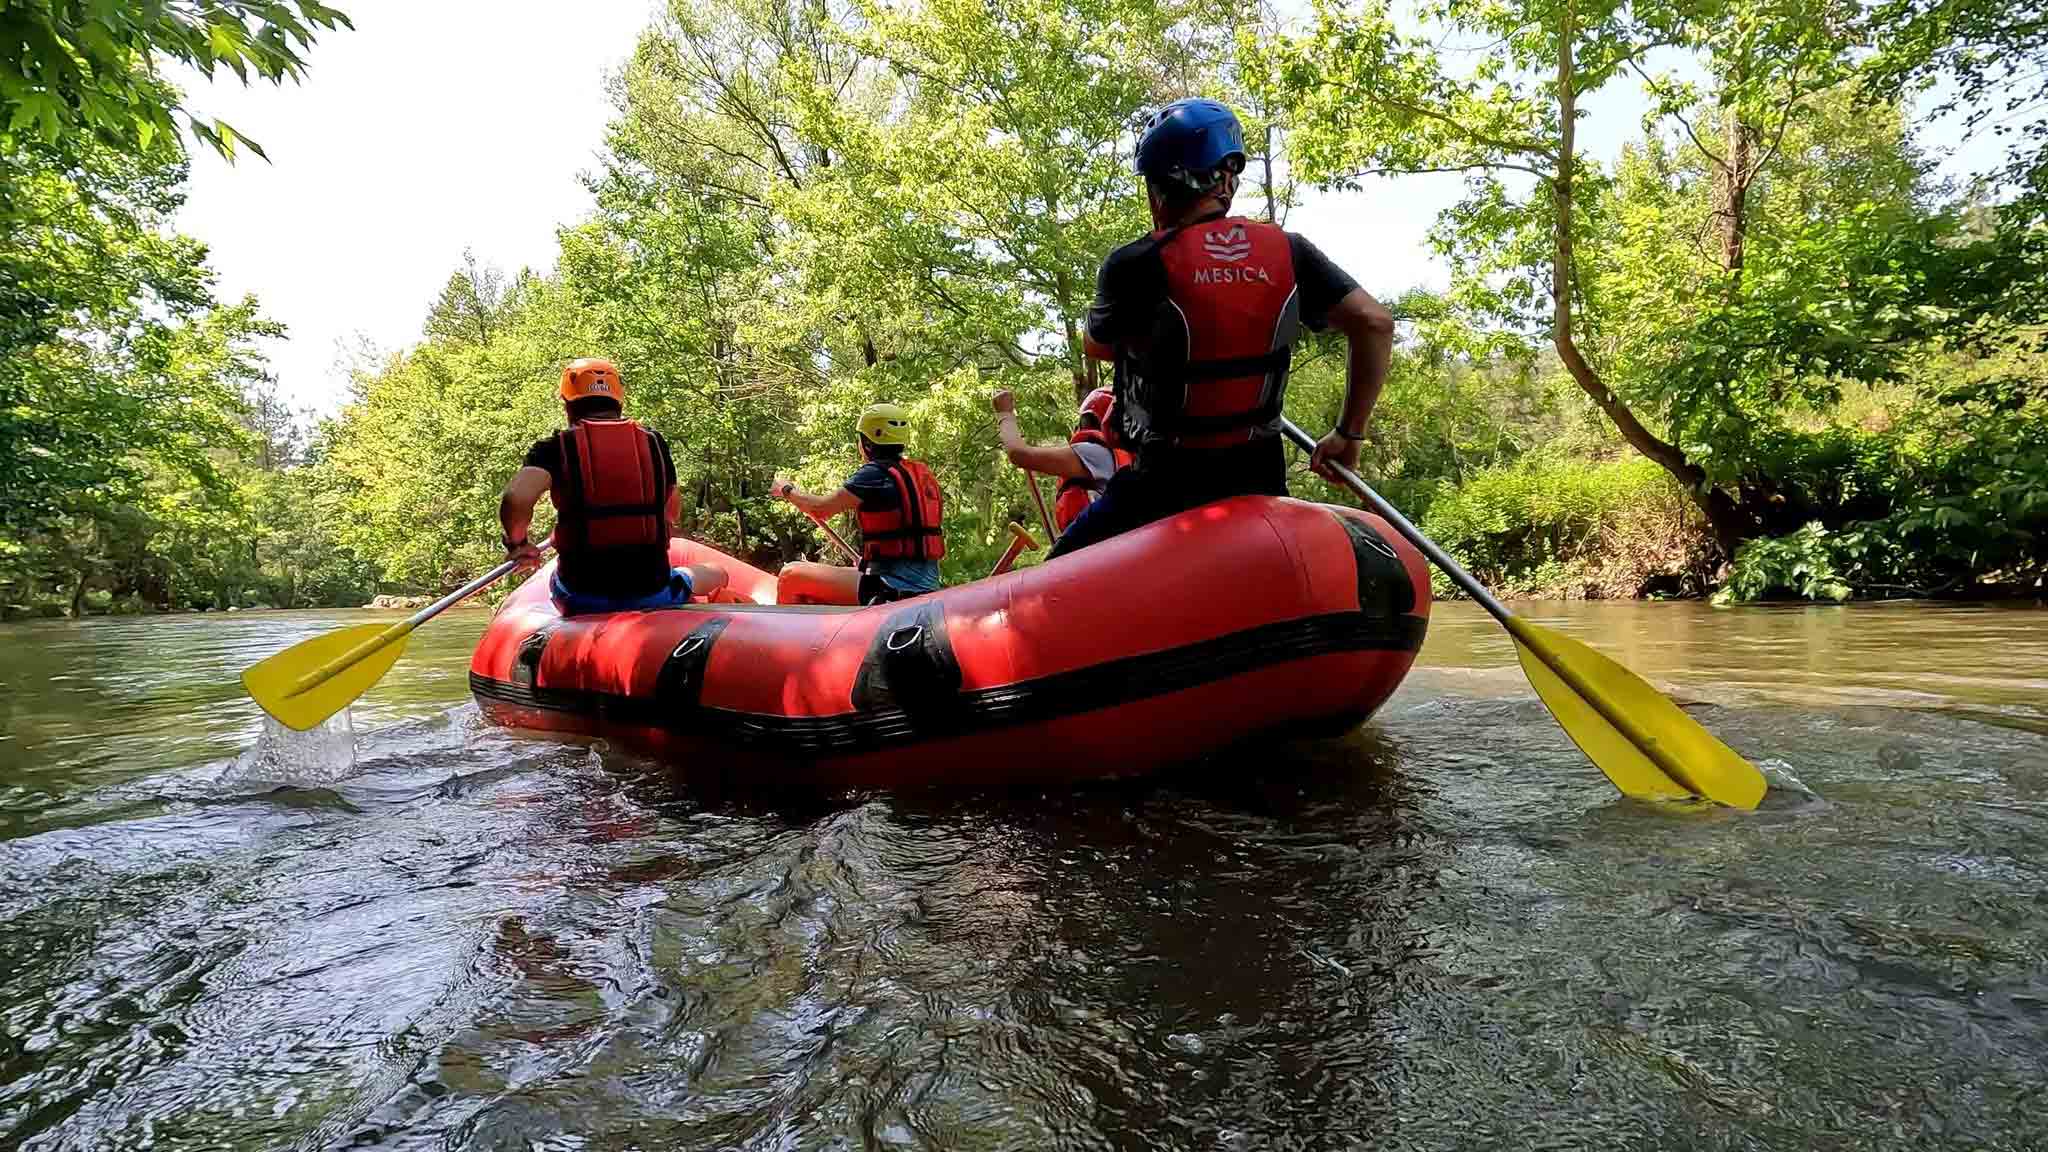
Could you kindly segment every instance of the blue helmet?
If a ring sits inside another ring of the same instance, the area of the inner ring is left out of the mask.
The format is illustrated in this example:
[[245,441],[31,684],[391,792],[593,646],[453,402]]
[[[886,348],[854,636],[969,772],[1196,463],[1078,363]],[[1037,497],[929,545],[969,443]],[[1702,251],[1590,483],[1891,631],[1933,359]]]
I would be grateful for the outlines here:
[[1136,151],[1136,169],[1152,183],[1173,186],[1190,193],[1203,193],[1216,185],[1223,172],[1240,173],[1245,168],[1246,158],[1242,127],[1233,112],[1219,101],[1190,97],[1166,105],[1148,117]]

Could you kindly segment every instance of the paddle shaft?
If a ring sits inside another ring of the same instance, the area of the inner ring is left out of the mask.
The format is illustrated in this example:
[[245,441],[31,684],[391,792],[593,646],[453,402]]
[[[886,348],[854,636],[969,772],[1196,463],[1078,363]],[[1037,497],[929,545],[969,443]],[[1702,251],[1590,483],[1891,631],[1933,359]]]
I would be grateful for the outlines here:
[[[1457,562],[1426,536],[1352,470],[1341,465],[1331,464],[1330,469],[1378,515],[1392,525],[1469,596],[1505,626],[1512,615],[1507,608]],[[1303,451],[1313,456],[1317,441],[1284,415],[1280,425],[1287,438]]]
[[1008,572],[1025,550],[1036,546],[1036,541],[1018,524],[1012,522],[1007,526],[1012,539],[991,573],[991,577]]
[[813,515],[812,519],[824,533],[833,545],[851,561],[857,564],[860,560],[860,553],[849,544],[829,523],[825,518]]
[[[1535,655],[1556,677],[1675,783],[1696,795],[1705,795],[1659,735],[1602,692],[1574,662],[1556,657],[1549,644],[1534,643],[1534,626],[1511,613],[1468,572],[1367,485],[1356,473],[1340,465],[1329,466],[1376,513],[1389,523],[1507,629],[1519,646]],[[1291,421],[1282,416],[1281,427],[1287,438],[1312,455],[1316,441]]]
[[1038,474],[1031,470],[1020,467],[1026,478],[1029,489],[1043,526],[1050,540],[1057,541],[1058,535],[1054,522],[1049,513],[1038,484]]
[[[317,687],[370,654],[400,639],[445,610],[503,578],[517,568],[516,561],[508,560],[345,652],[333,660],[305,674],[293,686],[287,695],[296,696]],[[538,546],[543,553],[551,547],[552,536]]]

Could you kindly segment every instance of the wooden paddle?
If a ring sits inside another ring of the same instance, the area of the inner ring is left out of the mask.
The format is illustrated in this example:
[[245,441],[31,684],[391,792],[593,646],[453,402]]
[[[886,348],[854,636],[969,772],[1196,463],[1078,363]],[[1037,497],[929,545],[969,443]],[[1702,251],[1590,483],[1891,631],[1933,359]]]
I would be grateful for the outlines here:
[[[241,677],[246,691],[270,715],[293,730],[308,731],[350,704],[381,679],[402,655],[409,634],[430,619],[516,570],[517,564],[510,559],[399,622],[388,625],[373,623],[343,628],[300,642],[244,670]],[[539,546],[544,553],[551,545],[551,538]]]
[[1053,519],[1049,513],[1038,484],[1038,474],[1029,469],[1020,468],[1026,478],[1028,487],[1040,517],[1041,523],[1048,535],[1049,540],[1057,542],[1058,536]]
[[1035,539],[1021,526],[1013,521],[1006,526],[1012,538],[1005,551],[990,574],[991,577],[1009,572],[1024,551],[1038,547]]
[[[1767,784],[1759,769],[1726,746],[1663,694],[1619,664],[1582,643],[1513,614],[1458,564],[1348,468],[1331,466],[1344,483],[1508,630],[1515,643],[1518,658],[1533,687],[1566,733],[1625,795],[1649,798],[1703,797],[1733,807],[1753,810],[1764,796]],[[1282,431],[1297,447],[1312,455],[1317,442],[1291,420],[1282,418]]]

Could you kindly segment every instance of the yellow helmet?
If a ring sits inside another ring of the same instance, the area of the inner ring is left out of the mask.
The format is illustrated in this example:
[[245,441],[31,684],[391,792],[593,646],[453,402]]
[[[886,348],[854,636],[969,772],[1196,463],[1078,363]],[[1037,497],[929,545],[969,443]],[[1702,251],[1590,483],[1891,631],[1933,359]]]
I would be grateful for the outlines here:
[[910,439],[909,413],[902,406],[887,402],[873,404],[864,409],[857,422],[857,429],[860,435],[873,444],[907,446]]

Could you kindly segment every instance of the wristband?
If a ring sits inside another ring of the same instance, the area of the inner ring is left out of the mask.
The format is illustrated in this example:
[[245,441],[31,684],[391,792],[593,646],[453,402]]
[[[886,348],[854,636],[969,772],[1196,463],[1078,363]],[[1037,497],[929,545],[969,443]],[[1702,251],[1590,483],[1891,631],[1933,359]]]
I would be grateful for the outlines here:
[[1343,429],[1341,425],[1333,428],[1334,433],[1347,441],[1356,442],[1362,442],[1367,438],[1365,433],[1361,433],[1354,435]]

